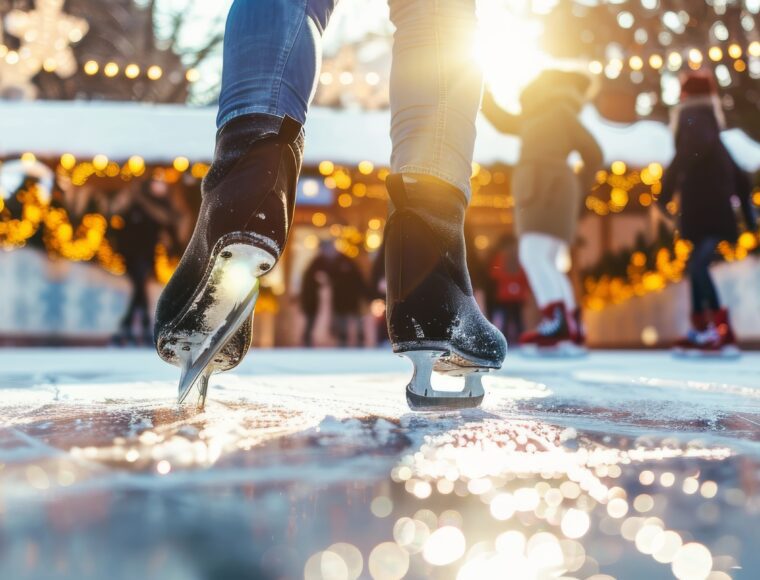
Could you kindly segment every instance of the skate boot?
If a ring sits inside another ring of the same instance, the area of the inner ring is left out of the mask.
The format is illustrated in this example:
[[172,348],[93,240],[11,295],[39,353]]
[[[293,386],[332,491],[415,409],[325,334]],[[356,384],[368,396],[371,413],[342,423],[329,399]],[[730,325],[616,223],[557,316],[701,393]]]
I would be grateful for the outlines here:
[[576,325],[569,320],[568,314],[564,303],[558,301],[548,305],[541,310],[542,317],[535,330],[524,333],[520,338],[520,351],[526,356],[569,357],[585,355],[585,349],[577,344],[578,336],[570,329]]
[[576,307],[572,312],[568,321],[571,323],[571,334],[573,342],[576,346],[584,352],[587,352],[586,341],[586,335],[585,326],[583,322],[582,311],[580,307]]
[[250,347],[254,306],[258,297],[259,277],[270,271],[279,259],[286,241],[294,209],[297,179],[301,164],[303,143],[300,124],[286,116],[278,130],[273,116],[255,114],[236,118],[218,132],[214,162],[203,184],[203,198],[199,216],[192,238],[174,274],[160,297],[157,309],[154,336],[157,352],[162,359],[182,369],[178,398],[181,404],[197,382],[199,408],[204,405],[209,378],[212,373],[230,370],[239,364]]
[[[475,301],[467,267],[463,230],[466,198],[459,190],[435,178],[392,175],[385,180],[393,206],[385,230],[385,247],[387,294],[387,325],[394,352],[410,358],[414,366],[414,374],[407,388],[407,402],[414,411],[477,407],[485,397],[480,374],[502,367],[508,345],[502,334],[484,317]],[[464,377],[464,390],[434,390],[431,380],[434,372],[453,377]]]
[[673,349],[676,356],[688,358],[735,358],[741,355],[737,345],[734,333],[731,327],[727,310],[725,308],[705,313],[696,313],[691,316],[692,327],[684,338],[680,340],[674,345]]

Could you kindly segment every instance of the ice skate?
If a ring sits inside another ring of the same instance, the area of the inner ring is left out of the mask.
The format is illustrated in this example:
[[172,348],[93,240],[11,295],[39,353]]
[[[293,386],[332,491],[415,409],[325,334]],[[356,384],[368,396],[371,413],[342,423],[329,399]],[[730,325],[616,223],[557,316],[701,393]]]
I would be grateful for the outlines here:
[[204,405],[210,374],[232,369],[240,363],[250,347],[253,313],[258,295],[260,277],[272,269],[282,253],[293,214],[296,182],[301,163],[302,143],[300,124],[286,117],[278,131],[268,132],[272,117],[251,115],[230,121],[219,133],[214,163],[203,185],[203,200],[198,221],[190,243],[178,267],[161,296],[156,313],[155,340],[156,348],[162,359],[182,369],[177,401],[182,404],[197,384],[198,406]]
[[721,309],[713,312],[692,314],[692,327],[686,336],[674,345],[673,352],[676,357],[683,358],[736,358],[740,356],[741,352],[736,343],[735,336],[731,327],[727,309]]
[[583,356],[587,353],[585,347],[579,338],[580,329],[573,329],[563,302],[553,302],[541,310],[542,318],[535,330],[524,333],[520,338],[520,352],[523,356],[532,357],[546,357],[569,358]]
[[[414,374],[407,388],[407,401],[412,410],[427,411],[478,407],[485,396],[481,380],[482,374],[500,368],[506,355],[507,345],[504,337],[482,314],[474,298],[466,263],[463,229],[466,199],[460,191],[438,180],[430,178],[411,179],[392,174],[386,181],[393,206],[386,228],[386,269],[388,298],[387,323],[394,352],[410,359],[414,366]],[[434,388],[432,383],[433,373],[444,376],[435,378],[458,377],[464,384],[459,390]]]

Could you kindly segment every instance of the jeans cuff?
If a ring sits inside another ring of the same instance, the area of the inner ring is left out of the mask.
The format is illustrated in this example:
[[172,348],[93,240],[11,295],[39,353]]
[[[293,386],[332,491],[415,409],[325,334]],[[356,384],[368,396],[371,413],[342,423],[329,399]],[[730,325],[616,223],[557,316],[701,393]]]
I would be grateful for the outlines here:
[[233,110],[217,120],[217,128],[221,129],[232,120],[242,116],[253,114],[265,115],[272,118],[272,124],[273,132],[278,133],[282,122],[286,114],[274,111],[270,107],[262,106],[251,106]]
[[471,184],[469,179],[462,181],[461,176],[457,176],[437,169],[415,165],[404,165],[396,172],[403,174],[418,174],[431,176],[441,180],[453,186],[462,192],[469,203],[471,196]]

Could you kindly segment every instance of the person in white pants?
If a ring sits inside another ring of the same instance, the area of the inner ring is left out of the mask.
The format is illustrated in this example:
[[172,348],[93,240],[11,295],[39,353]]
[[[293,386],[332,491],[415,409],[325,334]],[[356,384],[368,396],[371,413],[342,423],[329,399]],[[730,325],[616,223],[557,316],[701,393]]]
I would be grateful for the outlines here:
[[[569,248],[575,236],[579,216],[585,197],[602,162],[602,151],[594,138],[579,121],[579,113],[589,97],[590,81],[584,74],[548,69],[522,91],[521,98],[522,114],[513,116],[501,109],[490,94],[486,93],[483,105],[483,113],[499,131],[518,135],[522,140],[521,157],[513,172],[512,187],[515,204],[515,226],[520,242],[520,259],[541,312],[542,318],[536,329],[523,334],[519,342],[526,349],[552,350],[575,349],[584,343],[579,312],[571,283],[566,274],[569,269]],[[579,152],[585,165],[579,176],[568,166],[568,155],[574,151]]]

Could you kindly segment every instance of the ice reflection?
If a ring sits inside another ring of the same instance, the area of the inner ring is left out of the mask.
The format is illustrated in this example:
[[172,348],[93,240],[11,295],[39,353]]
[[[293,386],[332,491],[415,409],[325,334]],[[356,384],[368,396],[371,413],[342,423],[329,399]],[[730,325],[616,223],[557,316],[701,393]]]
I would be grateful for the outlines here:
[[[497,578],[611,578],[602,572],[634,549],[658,565],[669,566],[669,572],[681,580],[716,580],[726,577],[735,561],[728,557],[718,561],[706,545],[697,541],[689,531],[672,529],[666,524],[668,501],[678,494],[701,497],[702,502],[716,497],[719,490],[715,481],[703,479],[700,472],[673,469],[675,459],[704,465],[729,459],[733,454],[728,447],[708,447],[695,442],[677,444],[672,438],[662,445],[624,444],[618,446],[578,435],[575,430],[548,425],[542,422],[486,418],[425,437],[421,445],[401,458],[389,474],[401,496],[393,499],[393,542],[380,542],[372,553],[384,566],[369,573],[376,578],[398,578],[402,570],[410,577],[437,577],[435,570],[446,571],[441,577],[461,580]],[[593,558],[588,550],[603,541],[609,548],[603,558]],[[378,517],[387,517],[390,500],[380,496],[372,502],[380,506]],[[460,510],[443,509],[437,517],[435,509],[457,505]],[[428,506],[412,512],[410,506]],[[657,469],[660,463],[669,469]]]

